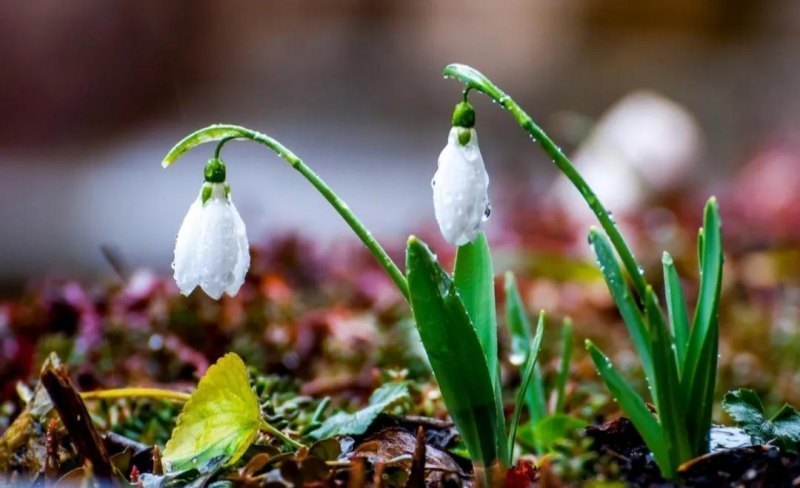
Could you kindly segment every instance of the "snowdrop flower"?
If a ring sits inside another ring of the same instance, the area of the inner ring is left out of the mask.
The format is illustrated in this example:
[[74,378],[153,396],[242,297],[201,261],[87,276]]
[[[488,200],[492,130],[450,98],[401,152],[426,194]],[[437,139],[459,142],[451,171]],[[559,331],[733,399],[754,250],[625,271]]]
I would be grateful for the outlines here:
[[198,197],[191,206],[183,221],[176,240],[174,263],[174,278],[182,294],[188,295],[199,285],[211,298],[219,299],[224,292],[233,297],[242,285],[250,263],[249,248],[244,224],[230,197],[230,187],[225,181],[225,165],[220,159],[211,159],[205,169],[205,182]]
[[474,109],[466,102],[461,102],[456,107],[453,117],[453,126],[450,131],[447,144],[440,154],[438,161],[438,168],[432,181],[435,216],[442,234],[447,242],[459,246],[472,242],[480,233],[484,222],[488,219],[491,211],[488,195],[489,180],[478,144],[477,135],[474,126]]

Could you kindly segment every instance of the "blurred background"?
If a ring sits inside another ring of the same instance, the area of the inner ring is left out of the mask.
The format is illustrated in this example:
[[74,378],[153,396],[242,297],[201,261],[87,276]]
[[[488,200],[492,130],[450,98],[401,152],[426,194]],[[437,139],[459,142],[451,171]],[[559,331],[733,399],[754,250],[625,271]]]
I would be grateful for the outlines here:
[[[46,274],[88,277],[110,272],[100,246],[112,246],[129,264],[169,271],[175,234],[201,183],[202,166],[214,147],[198,148],[168,171],[158,164],[168,148],[189,132],[215,122],[239,123],[270,134],[295,151],[332,185],[376,234],[402,244],[405,234],[433,226],[429,182],[447,135],[452,105],[458,101],[461,85],[441,79],[441,69],[450,62],[473,64],[509,92],[579,162],[603,161],[597,140],[613,140],[620,131],[634,141],[631,155],[605,191],[619,194],[616,181],[632,170],[651,196],[668,185],[711,193],[724,181],[741,181],[747,197],[773,195],[779,210],[800,193],[797,135],[800,128],[800,64],[796,53],[800,35],[800,9],[794,0],[676,0],[665,2],[565,0],[439,1],[334,0],[301,2],[228,0],[161,1],[39,0],[0,3],[0,167],[5,180],[0,195],[0,288],[5,295]],[[224,150],[235,200],[254,240],[293,230],[329,242],[350,238],[348,228],[304,180],[270,152],[256,145],[237,143]],[[555,169],[513,122],[484,97],[474,96],[482,150],[493,179],[491,188],[495,215],[512,215],[517,196],[557,192]],[[635,195],[611,206],[614,211],[633,211],[648,203]],[[777,168],[765,178],[753,164]],[[646,163],[659,161],[654,174]]]

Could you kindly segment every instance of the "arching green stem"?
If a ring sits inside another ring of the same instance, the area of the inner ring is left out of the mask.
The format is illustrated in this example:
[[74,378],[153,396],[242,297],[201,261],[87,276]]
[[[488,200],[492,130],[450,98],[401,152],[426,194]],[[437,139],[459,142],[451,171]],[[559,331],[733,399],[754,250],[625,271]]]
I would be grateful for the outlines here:
[[216,124],[197,131],[184,138],[169,151],[162,163],[162,167],[168,167],[191,148],[207,142],[220,141],[215,152],[217,158],[223,145],[230,140],[237,139],[248,139],[265,145],[281,157],[311,183],[334,208],[361,240],[395,284],[402,294],[408,300],[408,285],[405,277],[400,270],[370,232],[355,215],[348,206],[319,176],[291,151],[276,140],[267,135],[241,126],[222,124]]
[[564,174],[578,190],[596,216],[618,253],[627,272],[630,276],[638,295],[643,303],[647,285],[640,268],[632,252],[625,242],[610,214],[584,179],[561,150],[518,104],[483,74],[471,67],[461,64],[450,64],[444,70],[444,76],[456,79],[466,85],[465,95],[470,88],[483,93],[508,111],[517,122],[544,150],[551,158],[553,162]]

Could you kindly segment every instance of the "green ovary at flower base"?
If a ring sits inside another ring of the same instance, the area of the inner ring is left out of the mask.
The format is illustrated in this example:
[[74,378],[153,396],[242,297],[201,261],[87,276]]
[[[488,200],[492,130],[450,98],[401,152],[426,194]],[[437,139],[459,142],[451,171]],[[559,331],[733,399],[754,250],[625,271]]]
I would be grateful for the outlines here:
[[[718,335],[717,319],[723,261],[719,215],[716,200],[712,197],[706,206],[703,226],[700,230],[698,242],[701,281],[694,318],[689,329],[685,300],[678,276],[670,257],[666,254],[663,262],[668,315],[666,319],[651,286],[647,283],[634,256],[607,210],[561,150],[516,102],[481,73],[473,68],[458,63],[445,67],[444,76],[459,80],[466,85],[465,98],[470,90],[482,92],[506,110],[529,136],[542,147],[556,165],[574,185],[598,219],[604,232],[593,230],[590,234],[590,241],[607,284],[632,338],[643,367],[658,415],[651,414],[644,401],[613,367],[610,360],[588,341],[587,347],[600,375],[646,442],[665,477],[675,477],[680,463],[707,451],[717,367]],[[628,285],[623,267],[632,286]],[[617,261],[617,255],[622,263],[622,268]]]

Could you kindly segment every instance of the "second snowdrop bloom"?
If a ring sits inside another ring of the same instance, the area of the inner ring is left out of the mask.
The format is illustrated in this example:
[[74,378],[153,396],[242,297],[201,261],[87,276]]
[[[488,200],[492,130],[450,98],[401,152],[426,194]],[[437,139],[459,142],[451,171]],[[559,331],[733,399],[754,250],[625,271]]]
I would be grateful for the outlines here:
[[438,168],[432,181],[435,216],[441,232],[447,242],[459,246],[472,242],[481,232],[483,223],[488,219],[490,212],[488,193],[489,179],[478,144],[477,134],[474,128],[474,112],[467,102],[463,102],[457,105],[453,118],[453,126],[450,131],[446,147],[442,151],[438,160]]
[[198,285],[212,298],[219,299],[224,292],[233,297],[242,285],[250,263],[250,257],[245,225],[231,199],[229,186],[225,181],[225,166],[221,160],[213,159],[206,165],[205,174],[206,180],[197,198],[192,204],[183,221],[176,240],[174,266],[174,277],[182,294],[189,295]]

